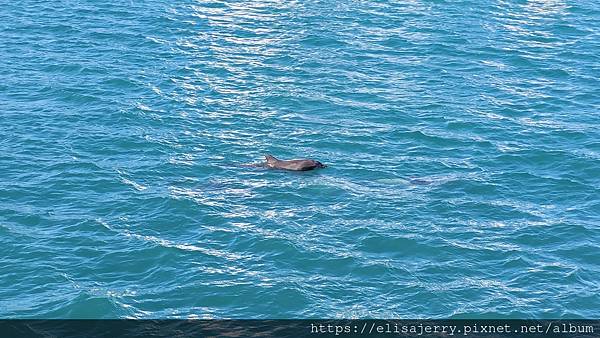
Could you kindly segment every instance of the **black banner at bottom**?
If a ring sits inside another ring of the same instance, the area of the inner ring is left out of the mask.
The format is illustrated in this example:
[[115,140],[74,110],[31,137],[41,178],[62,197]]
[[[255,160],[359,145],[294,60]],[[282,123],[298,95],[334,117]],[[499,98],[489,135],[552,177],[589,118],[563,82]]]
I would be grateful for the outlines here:
[[57,337],[63,338],[78,337],[109,338],[132,337],[179,337],[183,338],[226,337],[328,338],[338,338],[361,337],[367,338],[424,337],[594,337],[600,337],[600,320],[383,320],[379,319],[367,320],[332,319],[328,320],[321,319],[285,320],[10,320],[0,320],[0,337],[20,338]]

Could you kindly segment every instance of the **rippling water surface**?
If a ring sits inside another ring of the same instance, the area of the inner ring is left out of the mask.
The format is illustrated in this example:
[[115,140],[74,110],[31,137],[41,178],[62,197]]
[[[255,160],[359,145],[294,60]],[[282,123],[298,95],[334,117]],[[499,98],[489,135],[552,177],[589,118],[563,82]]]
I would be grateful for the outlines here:
[[[600,4],[596,1],[538,0],[502,1],[163,1],[0,1],[0,300],[0,317],[119,318],[459,317],[600,317]],[[329,165],[326,169],[296,174],[240,166],[259,161],[266,152],[283,158],[314,157]]]

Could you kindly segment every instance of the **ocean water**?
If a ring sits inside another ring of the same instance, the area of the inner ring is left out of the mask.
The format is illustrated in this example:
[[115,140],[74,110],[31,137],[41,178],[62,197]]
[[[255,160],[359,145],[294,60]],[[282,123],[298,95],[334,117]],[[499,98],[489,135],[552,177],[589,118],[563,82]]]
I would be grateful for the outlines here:
[[[191,1],[27,0],[0,4],[0,318],[549,318],[599,318],[600,309],[600,3],[594,0],[445,1],[441,0],[382,1]],[[297,173],[247,167],[242,164],[260,162],[267,152],[284,159],[310,157],[329,165],[326,169]]]

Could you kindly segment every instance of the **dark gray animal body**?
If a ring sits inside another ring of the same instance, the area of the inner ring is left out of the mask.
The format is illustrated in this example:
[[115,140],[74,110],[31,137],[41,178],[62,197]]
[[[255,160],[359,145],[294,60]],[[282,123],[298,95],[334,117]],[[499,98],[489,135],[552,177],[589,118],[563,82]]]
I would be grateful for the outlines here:
[[271,155],[265,155],[266,163],[267,168],[288,170],[299,171],[303,171],[312,170],[318,168],[323,168],[327,167],[320,162],[315,160],[309,159],[282,160],[280,160]]

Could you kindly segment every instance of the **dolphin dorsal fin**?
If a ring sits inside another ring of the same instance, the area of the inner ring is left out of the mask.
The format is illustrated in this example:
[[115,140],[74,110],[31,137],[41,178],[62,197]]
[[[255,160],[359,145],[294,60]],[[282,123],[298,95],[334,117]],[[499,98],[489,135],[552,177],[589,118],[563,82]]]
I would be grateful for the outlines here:
[[266,154],[265,156],[265,160],[266,158],[267,163],[274,163],[278,161],[279,160],[270,154]]

